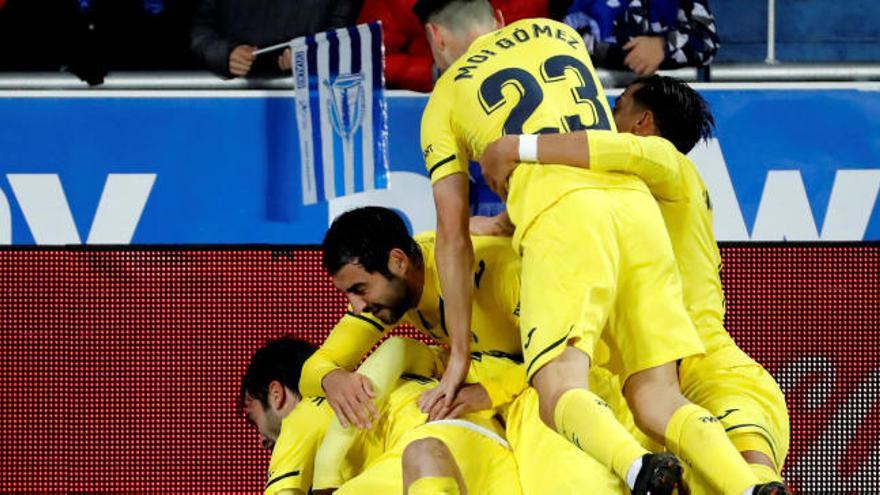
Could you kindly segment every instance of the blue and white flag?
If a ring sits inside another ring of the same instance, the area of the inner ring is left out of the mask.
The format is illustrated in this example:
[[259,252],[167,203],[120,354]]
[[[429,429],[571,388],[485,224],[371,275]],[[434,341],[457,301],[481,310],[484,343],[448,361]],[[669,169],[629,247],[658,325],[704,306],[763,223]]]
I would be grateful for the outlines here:
[[313,204],[346,195],[388,187],[389,166],[388,159],[388,131],[383,69],[384,59],[381,24],[374,22],[294,39],[291,43],[296,109],[301,158],[301,175],[304,204]]

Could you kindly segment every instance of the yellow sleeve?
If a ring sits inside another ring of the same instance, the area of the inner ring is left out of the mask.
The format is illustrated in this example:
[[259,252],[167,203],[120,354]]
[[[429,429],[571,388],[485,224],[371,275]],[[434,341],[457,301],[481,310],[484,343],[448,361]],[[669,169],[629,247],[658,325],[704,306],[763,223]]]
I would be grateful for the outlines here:
[[625,133],[617,133],[610,131],[588,131],[590,168],[597,171],[629,173],[641,177],[657,200],[676,201],[682,199],[686,194],[676,148],[668,141],[658,136],[643,137]]
[[314,470],[314,458],[327,424],[332,420],[332,410],[323,403],[324,399],[304,398],[282,421],[281,430],[273,449],[269,464],[268,478],[264,490],[264,495],[279,495],[292,492],[306,494],[311,490]]
[[423,113],[421,124],[421,145],[428,174],[433,184],[446,177],[455,173],[461,173],[468,174],[468,158],[465,150],[461,147],[454,131],[452,119],[452,109],[454,105],[452,97],[451,77],[446,77],[439,80]]
[[493,409],[508,404],[527,387],[527,380],[524,366],[507,358],[491,356],[487,354],[474,353],[467,381],[481,384],[487,392],[492,403]]
[[[269,474],[264,490],[264,495],[277,495],[294,490],[300,490],[305,494],[311,489],[313,465],[313,458],[316,446],[308,445],[310,438],[301,434],[302,428],[283,428],[282,432],[273,448],[269,466]],[[296,414],[296,408],[290,415]]]
[[323,378],[330,372],[339,368],[354,371],[363,358],[384,335],[390,327],[368,313],[355,314],[349,310],[338,322],[322,345],[304,364],[299,385],[301,395],[306,396],[324,396],[322,385]]

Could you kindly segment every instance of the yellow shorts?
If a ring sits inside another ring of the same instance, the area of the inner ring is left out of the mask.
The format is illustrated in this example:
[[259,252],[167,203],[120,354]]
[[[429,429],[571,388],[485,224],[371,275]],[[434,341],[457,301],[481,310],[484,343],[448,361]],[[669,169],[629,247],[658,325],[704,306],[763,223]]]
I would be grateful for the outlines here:
[[612,495],[629,493],[625,483],[609,469],[573,445],[556,432],[547,427],[539,417],[537,392],[529,387],[515,400],[510,409],[507,420],[507,434],[519,471],[522,493],[526,495],[594,493]]
[[706,356],[686,359],[682,361],[679,371],[682,392],[685,397],[706,409],[720,419],[731,441],[739,451],[752,450],[762,452],[774,461],[779,472],[788,453],[790,434],[789,418],[784,396],[774,378],[760,365],[753,361],[749,364],[744,364],[744,353],[734,345]]
[[575,346],[592,358],[594,349],[603,331],[611,353],[609,368],[620,376],[623,384],[632,373],[704,352],[704,348],[683,306],[680,281],[669,238],[655,200],[647,193],[626,189],[581,189],[567,194],[538,217],[523,235],[520,245],[522,258],[521,299],[521,330],[526,370],[529,379],[545,364],[561,354],[567,344]]
[[492,430],[490,435],[485,433],[485,428],[468,423],[434,422],[416,428],[404,435],[396,445],[362,473],[346,483],[335,492],[336,495],[383,495],[403,492],[402,469],[402,457],[404,449],[410,442],[425,438],[435,438],[444,442],[454,457],[462,474],[468,493],[475,494],[502,494],[521,495],[521,490],[515,461],[512,453],[502,439]]

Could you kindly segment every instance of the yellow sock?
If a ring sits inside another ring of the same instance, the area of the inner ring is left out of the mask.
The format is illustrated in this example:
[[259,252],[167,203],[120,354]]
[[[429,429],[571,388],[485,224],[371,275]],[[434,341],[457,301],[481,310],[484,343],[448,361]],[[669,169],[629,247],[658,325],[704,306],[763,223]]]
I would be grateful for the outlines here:
[[760,483],[766,483],[775,481],[779,482],[783,482],[781,475],[777,473],[775,469],[763,464],[753,464],[749,464],[750,469],[758,479]]
[[740,495],[748,488],[759,483],[749,466],[729,440],[720,422],[708,411],[694,404],[688,404],[675,411],[667,426],[665,435],[667,448],[684,462],[692,467],[721,494]]
[[573,389],[562,394],[555,408],[554,417],[557,431],[576,446],[606,466],[611,468],[620,478],[625,480],[629,468],[638,459],[648,453],[617,420],[606,403],[593,393],[583,389]]
[[407,495],[459,495],[460,492],[457,481],[451,477],[423,477],[412,483],[407,491]]

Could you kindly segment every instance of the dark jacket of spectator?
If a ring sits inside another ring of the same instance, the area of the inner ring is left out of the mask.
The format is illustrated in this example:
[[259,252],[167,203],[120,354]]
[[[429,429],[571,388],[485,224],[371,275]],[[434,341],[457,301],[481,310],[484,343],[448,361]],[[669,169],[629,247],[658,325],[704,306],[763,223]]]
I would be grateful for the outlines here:
[[627,63],[633,40],[639,37],[655,37],[662,38],[663,59],[658,68],[666,69],[688,66],[705,66],[710,64],[719,46],[714,19],[707,0],[575,0],[563,21],[578,30],[584,37],[595,63],[600,66],[613,69],[634,69],[631,63]]
[[[432,90],[435,76],[431,52],[427,40],[425,30],[411,9],[417,0],[365,0],[364,4],[358,19],[359,23],[381,20],[383,24],[383,37],[385,48],[385,75],[387,87],[394,89],[406,89],[428,93]],[[506,24],[525,18],[548,16],[548,0],[491,0],[493,7],[502,11]]]
[[[297,37],[353,24],[360,6],[360,0],[200,0],[190,37],[190,46],[196,57],[215,73],[228,77],[232,75],[229,68],[230,53],[239,45],[252,45],[260,48],[284,42]],[[259,56],[249,74],[280,75],[281,71],[276,63],[280,51]]]
[[0,70],[11,71],[45,71],[50,72],[69,71],[91,84],[100,84],[107,71],[106,64],[97,54],[97,44],[89,29],[87,17],[76,0],[7,0],[0,12]]
[[189,0],[7,0],[0,13],[0,70],[23,71],[69,71],[91,84],[100,84],[109,70],[171,70],[192,68],[193,64],[188,52],[188,33],[192,14]]

